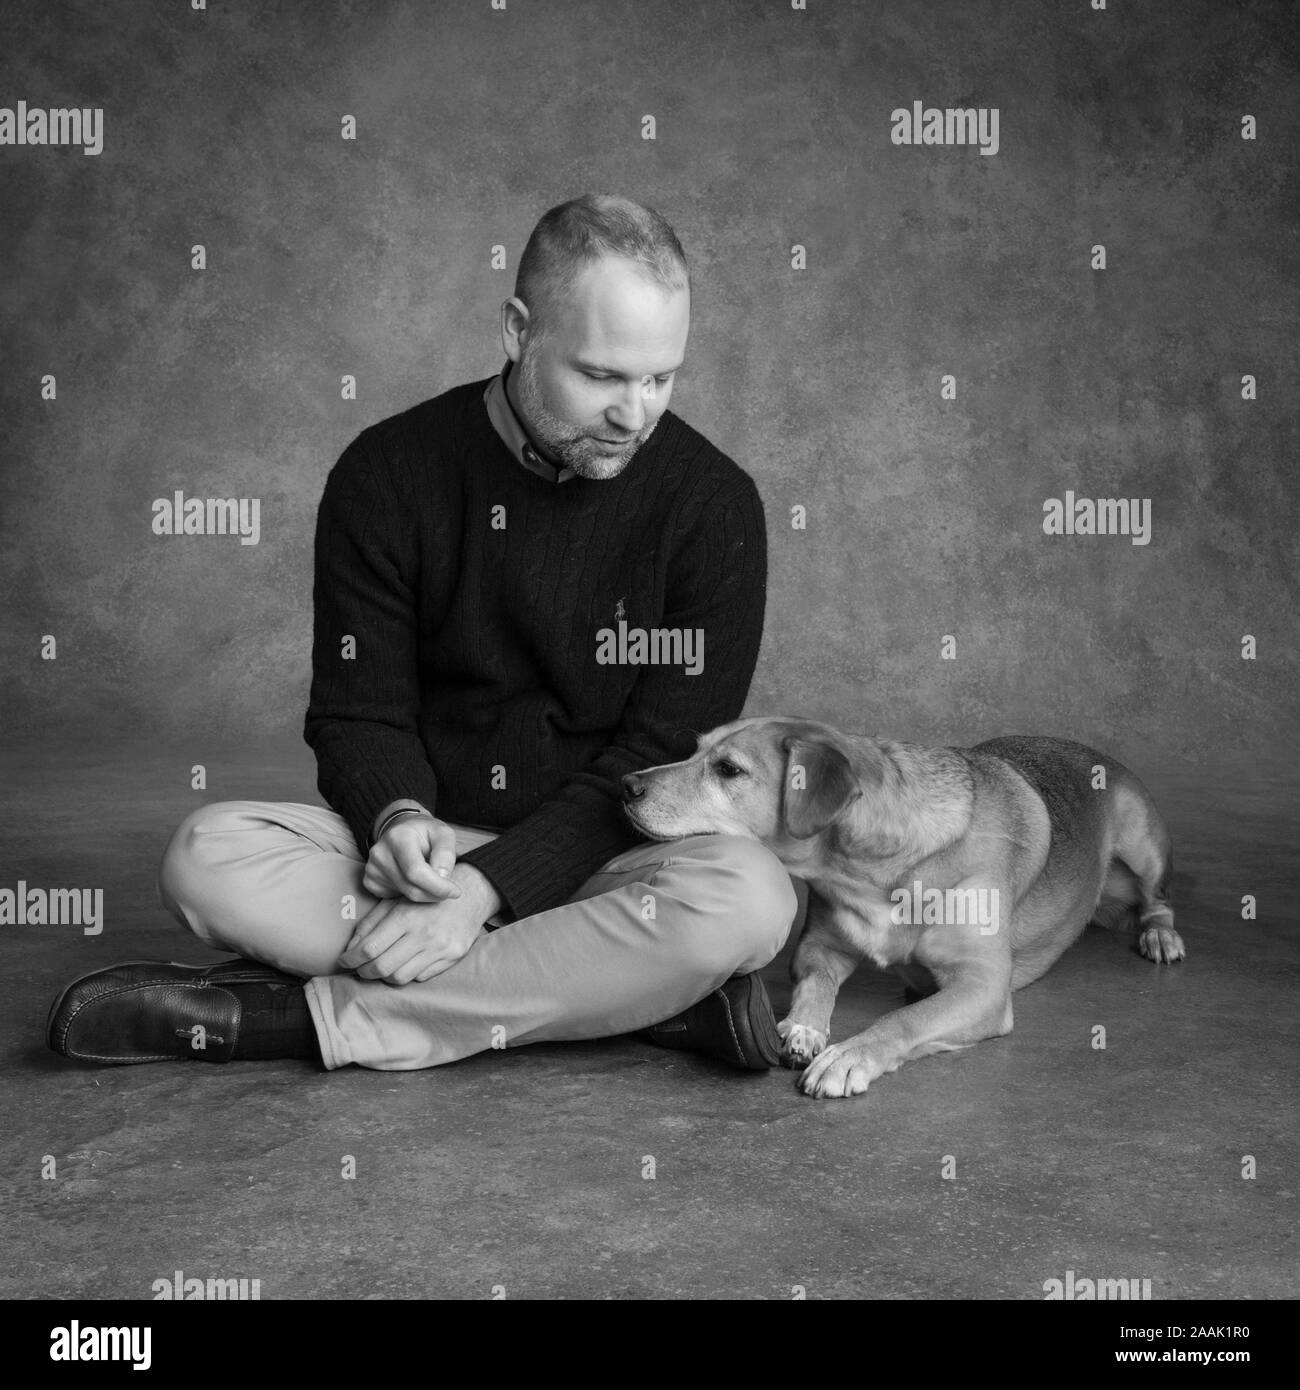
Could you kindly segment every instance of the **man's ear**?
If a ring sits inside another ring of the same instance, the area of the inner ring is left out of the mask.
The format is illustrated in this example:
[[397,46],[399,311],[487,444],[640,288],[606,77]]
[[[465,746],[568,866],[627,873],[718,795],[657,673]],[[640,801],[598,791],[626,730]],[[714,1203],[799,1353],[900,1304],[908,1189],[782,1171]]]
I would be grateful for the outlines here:
[[847,756],[827,740],[789,736],[781,741],[787,755],[782,797],[782,816],[786,831],[793,839],[808,839],[831,825],[862,792]]

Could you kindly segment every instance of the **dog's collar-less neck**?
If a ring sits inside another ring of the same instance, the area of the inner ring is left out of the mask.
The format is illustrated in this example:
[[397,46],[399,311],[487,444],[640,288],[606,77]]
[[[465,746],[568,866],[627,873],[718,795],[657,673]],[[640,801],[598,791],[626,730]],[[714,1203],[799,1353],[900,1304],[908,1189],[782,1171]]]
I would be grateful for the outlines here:
[[[895,873],[903,872],[922,859],[943,850],[966,834],[970,822],[973,788],[968,766],[952,754],[905,743],[880,741],[877,745],[885,755],[887,767],[883,784],[852,805],[846,820],[864,827],[855,839],[859,847],[871,851],[873,832],[884,818],[895,822],[891,843],[880,845],[880,852],[872,854],[882,887],[891,884]],[[962,793],[956,798],[933,795],[936,783],[952,788],[955,782]],[[889,817],[882,816],[878,807],[882,804],[889,806]],[[877,873],[870,874],[873,882],[878,881]]]

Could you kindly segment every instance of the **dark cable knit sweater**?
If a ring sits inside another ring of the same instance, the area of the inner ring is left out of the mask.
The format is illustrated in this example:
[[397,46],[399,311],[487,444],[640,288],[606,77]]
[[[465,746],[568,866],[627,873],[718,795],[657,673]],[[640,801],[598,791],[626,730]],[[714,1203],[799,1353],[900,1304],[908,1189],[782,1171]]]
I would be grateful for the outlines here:
[[[695,734],[740,716],[761,644],[766,588],[766,536],[761,500],[749,475],[669,410],[618,478],[555,483],[522,468],[488,420],[482,381],[458,387],[361,432],[331,470],[319,509],[315,545],[313,679],[304,735],[317,756],[319,792],[346,821],[364,853],[376,814],[395,799],[414,798],[443,820],[501,830],[497,839],[459,858],[480,868],[516,918],[562,904],[604,861],[644,840],[621,813],[619,779],[628,772],[690,756]],[[702,629],[704,670],[693,676],[680,664],[599,664],[599,630],[618,630],[621,618],[629,629]]]

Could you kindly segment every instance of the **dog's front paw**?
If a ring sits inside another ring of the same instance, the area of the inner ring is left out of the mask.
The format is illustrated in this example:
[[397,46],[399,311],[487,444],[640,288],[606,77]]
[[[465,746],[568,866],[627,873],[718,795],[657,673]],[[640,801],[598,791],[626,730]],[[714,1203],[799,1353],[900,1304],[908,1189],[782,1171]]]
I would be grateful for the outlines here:
[[1183,942],[1178,932],[1171,927],[1152,924],[1141,932],[1138,943],[1140,953],[1149,960],[1156,963],[1173,963],[1185,958],[1186,952]]
[[803,1093],[816,1098],[844,1098],[865,1092],[871,1082],[886,1070],[874,1061],[868,1050],[848,1044],[837,1044],[825,1048],[806,1069],[798,1084]]
[[787,1018],[777,1024],[777,1030],[783,1040],[781,1061],[784,1066],[794,1069],[804,1069],[826,1047],[828,1035],[812,1027]]

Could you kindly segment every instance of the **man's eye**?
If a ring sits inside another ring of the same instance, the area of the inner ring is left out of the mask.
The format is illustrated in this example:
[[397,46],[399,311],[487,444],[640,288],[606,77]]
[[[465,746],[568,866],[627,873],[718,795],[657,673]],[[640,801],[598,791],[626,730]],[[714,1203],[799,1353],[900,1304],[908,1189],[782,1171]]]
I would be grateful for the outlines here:
[[728,761],[722,760],[714,764],[715,771],[722,777],[728,779],[743,775],[743,769]]
[[[581,374],[588,379],[594,381],[603,382],[610,379],[607,375],[603,375],[583,370]],[[673,378],[676,373],[669,373],[655,377],[656,382],[660,385],[667,385]]]

